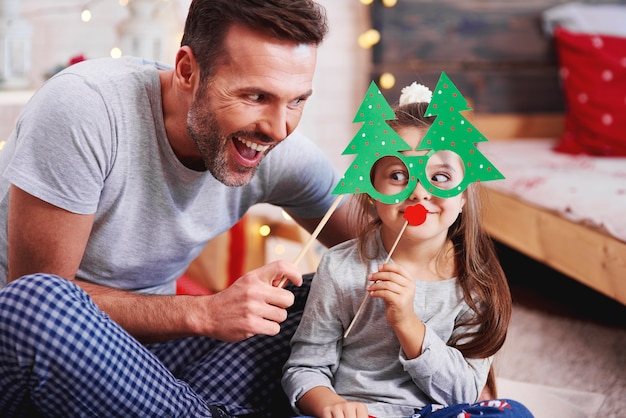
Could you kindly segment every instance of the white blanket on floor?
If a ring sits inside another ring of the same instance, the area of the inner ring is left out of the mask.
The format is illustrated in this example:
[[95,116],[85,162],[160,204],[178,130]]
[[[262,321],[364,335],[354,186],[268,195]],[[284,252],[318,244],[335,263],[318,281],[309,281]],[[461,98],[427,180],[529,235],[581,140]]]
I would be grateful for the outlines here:
[[513,399],[522,403],[532,412],[535,418],[596,418],[599,410],[605,399],[604,395],[597,393],[578,391],[522,382],[501,378],[497,378],[498,394],[499,398]]

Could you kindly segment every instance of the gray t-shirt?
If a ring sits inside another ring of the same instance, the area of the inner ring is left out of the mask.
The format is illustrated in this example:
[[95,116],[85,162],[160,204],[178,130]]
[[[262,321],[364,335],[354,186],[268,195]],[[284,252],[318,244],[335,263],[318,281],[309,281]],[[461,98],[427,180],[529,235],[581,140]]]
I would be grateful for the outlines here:
[[[355,240],[336,245],[324,254],[312,283],[302,320],[293,338],[291,355],[284,367],[283,386],[292,406],[309,390],[317,386],[327,387],[348,400],[366,403],[370,415],[385,417],[410,417],[416,409],[432,403],[446,405],[475,402],[486,382],[491,359],[465,359],[458,350],[447,345],[451,337],[468,329],[454,328],[459,320],[472,313],[464,299],[456,278],[433,282],[415,280],[414,310],[427,327],[421,355],[414,359],[407,359],[394,332],[386,321],[384,301],[370,297],[346,339],[342,337],[365,297],[368,272],[376,271],[388,256],[386,252],[365,265],[361,262]],[[377,235],[378,244],[382,249],[382,243]]]
[[5,283],[7,274],[7,217],[9,184],[13,184],[30,194],[61,208],[77,214],[95,214],[95,222],[77,275],[80,279],[117,288],[150,293],[173,294],[177,279],[210,239],[227,230],[255,203],[269,203],[284,207],[289,214],[301,217],[322,217],[335,198],[329,193],[339,179],[335,169],[314,144],[298,133],[294,133],[273,150],[262,162],[254,179],[245,187],[226,187],[209,173],[190,170],[179,162],[169,144],[164,125],[158,69],[166,69],[162,65],[137,58],[127,57],[116,60],[106,59],[89,60],[72,66],[45,83],[26,105],[11,136],[0,154],[0,272],[0,283]]

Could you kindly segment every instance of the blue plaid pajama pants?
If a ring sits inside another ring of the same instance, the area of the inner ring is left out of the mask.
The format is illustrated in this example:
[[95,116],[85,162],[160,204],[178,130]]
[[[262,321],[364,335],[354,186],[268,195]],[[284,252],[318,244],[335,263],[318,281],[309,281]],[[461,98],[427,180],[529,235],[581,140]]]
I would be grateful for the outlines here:
[[256,336],[237,343],[227,343],[204,337],[183,338],[162,343],[142,345],[96,307],[89,296],[78,286],[67,280],[52,275],[34,274],[12,282],[0,290],[0,416],[5,417],[166,417],[208,417],[217,415],[214,405],[221,405],[230,415],[250,415],[256,417],[289,416],[291,411],[280,385],[282,366],[288,357],[290,339],[300,320],[310,281],[299,288],[291,287],[296,296],[296,304],[292,307],[287,320],[281,324],[281,333],[276,336]]

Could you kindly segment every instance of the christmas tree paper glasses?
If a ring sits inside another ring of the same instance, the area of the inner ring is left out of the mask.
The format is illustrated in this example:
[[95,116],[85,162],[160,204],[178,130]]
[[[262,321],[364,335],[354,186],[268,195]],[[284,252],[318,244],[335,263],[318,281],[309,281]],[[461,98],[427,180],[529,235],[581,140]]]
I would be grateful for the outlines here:
[[[425,114],[436,118],[417,147],[417,151],[426,151],[425,155],[415,156],[408,156],[401,153],[412,149],[385,121],[395,119],[394,112],[374,82],[372,82],[353,121],[364,124],[342,154],[357,154],[353,162],[333,191],[338,196],[318,225],[294,262],[297,265],[319,234],[340,202],[344,194],[355,194],[366,193],[371,197],[387,204],[394,204],[406,200],[411,194],[419,182],[433,195],[444,198],[452,197],[461,193],[473,182],[503,179],[504,177],[486,158],[473,143],[488,141],[460,112],[472,109],[445,73],[442,73]],[[376,162],[384,157],[394,157],[402,161],[409,175],[407,186],[399,194],[387,195],[376,190],[371,181],[371,172]],[[442,188],[433,183],[427,169],[429,160],[441,151],[451,151],[457,154],[463,163],[464,168],[463,179],[454,184],[454,188]],[[278,286],[283,287],[287,279],[282,279]],[[357,315],[348,329],[352,327]]]
[[[460,113],[472,109],[445,73],[442,73],[433,94],[432,99],[426,111],[426,116],[436,116],[435,120],[416,149],[426,151],[425,155],[415,156],[405,156],[402,152],[412,149],[385,121],[395,119],[394,112],[374,82],[372,82],[353,121],[364,124],[342,154],[356,154],[355,159],[333,191],[333,194],[353,194],[366,193],[372,198],[387,204],[395,204],[407,199],[416,187],[418,181],[433,195],[444,198],[452,197],[461,193],[473,182],[503,179],[504,177],[473,144],[488,140]],[[385,195],[374,188],[370,175],[374,164],[383,157],[394,157],[401,160],[409,173],[408,184],[404,190],[394,195]],[[429,159],[440,151],[451,151],[457,154],[463,162],[464,170],[463,178],[451,188],[443,188],[433,183],[427,169]]]

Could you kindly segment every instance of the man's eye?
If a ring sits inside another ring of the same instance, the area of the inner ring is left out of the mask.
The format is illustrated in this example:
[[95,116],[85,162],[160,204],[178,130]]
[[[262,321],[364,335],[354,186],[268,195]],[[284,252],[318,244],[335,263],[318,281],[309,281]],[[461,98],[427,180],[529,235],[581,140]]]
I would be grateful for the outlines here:
[[306,97],[300,97],[302,98],[298,98],[292,101],[290,104],[291,107],[295,108],[299,107],[305,103],[307,99]]
[[264,97],[262,94],[248,94],[247,96],[249,100],[253,101],[258,102],[262,101]]

